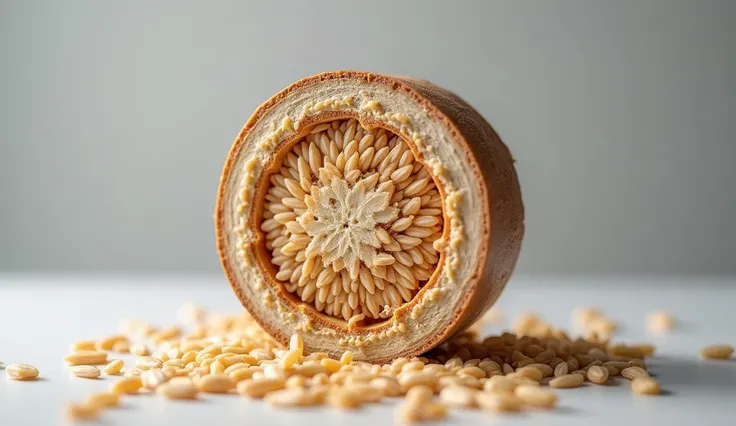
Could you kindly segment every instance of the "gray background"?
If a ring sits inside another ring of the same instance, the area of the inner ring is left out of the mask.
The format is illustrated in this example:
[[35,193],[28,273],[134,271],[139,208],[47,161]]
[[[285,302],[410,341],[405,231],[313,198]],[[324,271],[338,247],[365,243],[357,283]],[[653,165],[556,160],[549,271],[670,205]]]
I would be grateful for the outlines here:
[[724,274],[736,272],[736,144],[733,127],[736,120],[736,2],[732,1],[328,1],[216,2],[192,1],[0,1],[0,270],[136,270],[219,271],[213,236],[212,213],[220,171],[229,146],[248,116],[261,102],[296,79],[327,70],[345,68],[423,77],[451,89],[475,106],[496,128],[516,157],[527,211],[527,235],[518,269],[522,274]]

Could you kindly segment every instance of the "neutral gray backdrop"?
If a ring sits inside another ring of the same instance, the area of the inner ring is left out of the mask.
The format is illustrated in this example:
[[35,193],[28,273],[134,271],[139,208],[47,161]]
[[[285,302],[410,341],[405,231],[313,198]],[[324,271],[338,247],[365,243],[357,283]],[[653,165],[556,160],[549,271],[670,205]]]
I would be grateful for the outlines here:
[[527,214],[527,234],[518,271],[528,274],[718,274],[736,273],[736,140],[736,1],[718,1],[374,1],[64,1],[0,0],[0,270],[219,270],[213,239],[212,213],[220,171],[229,146],[251,112],[271,95],[300,77],[339,68],[418,76],[447,87],[471,103],[493,124],[516,157]]

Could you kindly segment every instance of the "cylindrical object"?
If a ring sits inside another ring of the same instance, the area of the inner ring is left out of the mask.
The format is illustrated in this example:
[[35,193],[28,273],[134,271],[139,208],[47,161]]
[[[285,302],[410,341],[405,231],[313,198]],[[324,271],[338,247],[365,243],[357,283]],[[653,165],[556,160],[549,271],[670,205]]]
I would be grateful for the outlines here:
[[498,298],[515,265],[523,235],[523,207],[513,159],[491,126],[469,105],[450,92],[422,80],[351,71],[336,71],[305,78],[281,91],[256,110],[240,132],[228,156],[221,179],[216,210],[217,245],[226,276],[243,305],[267,332],[286,345],[291,334],[301,334],[305,351],[325,351],[334,357],[350,349],[358,360],[385,362],[397,357],[419,355],[476,321]]

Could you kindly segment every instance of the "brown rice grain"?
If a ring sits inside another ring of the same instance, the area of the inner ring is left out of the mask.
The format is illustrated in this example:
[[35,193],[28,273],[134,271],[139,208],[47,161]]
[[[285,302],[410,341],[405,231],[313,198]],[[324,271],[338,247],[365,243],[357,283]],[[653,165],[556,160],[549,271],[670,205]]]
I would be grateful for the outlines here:
[[640,377],[648,377],[649,373],[642,368],[633,366],[635,367],[630,367],[626,368],[621,371],[621,375],[625,378],[629,380],[633,380]]
[[163,364],[162,361],[157,358],[150,356],[144,356],[136,359],[136,368],[143,370],[147,370],[155,368],[161,368]]
[[404,393],[403,389],[396,379],[392,377],[379,377],[372,379],[369,383],[370,385],[380,390],[385,396],[392,397],[403,395]]
[[149,356],[150,352],[148,348],[143,344],[136,344],[138,343],[130,345],[129,350],[130,353],[137,356]]
[[237,386],[237,391],[242,395],[252,398],[262,398],[267,394],[274,391],[280,390],[285,388],[285,380],[282,378],[263,378],[259,379],[252,379],[240,381]]
[[8,365],[5,369],[7,375],[10,379],[19,381],[34,380],[39,376],[39,371],[36,367],[26,364],[21,363],[19,364],[12,364]]
[[230,376],[223,374],[216,374],[218,373],[205,376],[201,378],[197,381],[197,385],[200,391],[208,393],[226,393],[235,387],[236,383]]
[[568,374],[568,364],[565,362],[560,362],[555,368],[553,373],[554,377],[559,377]]
[[522,405],[522,401],[512,393],[496,393],[480,392],[476,394],[476,404],[483,409],[494,412],[515,412],[520,410]]
[[650,377],[646,377],[642,376],[634,379],[631,383],[631,387],[634,393],[644,395],[655,395],[660,394],[660,385],[658,381]]
[[79,420],[89,420],[96,419],[99,411],[97,407],[91,405],[85,402],[86,403],[71,403],[67,405],[65,409],[66,415],[69,419],[74,421]]
[[118,353],[129,353],[130,351],[130,345],[128,341],[122,341],[122,340],[114,343],[113,348],[112,346],[112,351]]
[[97,367],[88,365],[77,365],[70,368],[71,372],[77,377],[89,379],[98,379],[101,373]]
[[730,358],[734,352],[734,347],[730,345],[720,344],[716,344],[707,346],[700,350],[700,354],[703,359],[712,360],[725,360]]
[[557,402],[557,395],[550,391],[536,386],[520,385],[515,390],[515,395],[526,405],[538,408],[552,408],[556,406]]
[[83,351],[72,354],[65,357],[64,360],[67,364],[72,366],[79,365],[98,365],[107,363],[107,355],[105,352],[93,351]]
[[159,369],[150,369],[142,372],[140,376],[141,380],[142,387],[151,390],[155,390],[159,386],[169,380],[170,376],[165,373]]
[[89,395],[85,400],[85,403],[89,406],[93,407],[97,409],[104,408],[115,407],[119,405],[120,396],[116,393],[110,392],[100,392]]
[[475,389],[463,386],[450,386],[443,388],[439,395],[440,401],[451,407],[470,407],[475,406],[475,395],[478,391]]
[[141,377],[137,376],[128,376],[130,377],[125,377],[117,381],[112,385],[111,390],[112,392],[120,394],[133,394],[137,392],[142,386],[142,381]]
[[285,389],[269,392],[264,398],[269,405],[276,407],[300,407],[312,405],[316,402],[312,394],[306,390],[301,388],[292,388],[290,389]]
[[591,366],[587,371],[587,378],[592,382],[599,384],[604,384],[608,381],[609,372],[607,368],[599,366]]
[[156,389],[157,394],[169,399],[195,399],[198,393],[198,389],[194,382],[191,379],[183,377],[175,377],[168,381],[167,383],[163,384]]
[[127,342],[128,340],[127,336],[123,335],[112,335],[114,336],[109,336],[102,339],[96,342],[96,350],[101,351],[109,351],[113,350],[114,345],[119,342]]
[[69,350],[71,353],[83,351],[95,351],[97,342],[94,340],[83,340],[75,342],[71,345]]
[[563,375],[553,379],[549,382],[549,386],[553,388],[574,388],[582,386],[585,380],[582,374],[573,373],[571,374]]
[[665,311],[655,311],[647,315],[647,326],[649,330],[655,333],[660,333],[667,332],[673,329],[676,323],[675,319],[672,315]]

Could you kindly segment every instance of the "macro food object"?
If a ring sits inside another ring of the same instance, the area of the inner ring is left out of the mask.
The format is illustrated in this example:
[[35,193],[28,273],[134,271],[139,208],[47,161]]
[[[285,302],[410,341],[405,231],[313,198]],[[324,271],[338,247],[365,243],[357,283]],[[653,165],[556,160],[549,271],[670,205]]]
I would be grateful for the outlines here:
[[334,357],[349,349],[359,361],[385,362],[426,352],[479,319],[499,296],[515,265],[524,231],[522,199],[511,154],[488,123],[473,108],[453,94],[424,80],[339,70],[306,78],[284,89],[262,105],[246,123],[231,148],[222,175],[216,209],[217,245],[225,273],[239,299],[261,326],[285,346],[293,333],[302,336],[304,352],[324,352]]

